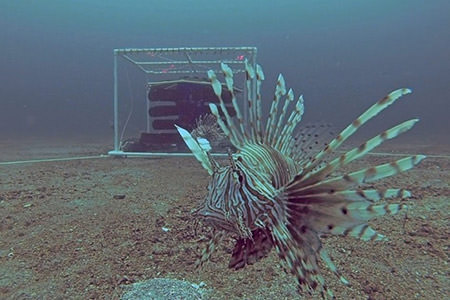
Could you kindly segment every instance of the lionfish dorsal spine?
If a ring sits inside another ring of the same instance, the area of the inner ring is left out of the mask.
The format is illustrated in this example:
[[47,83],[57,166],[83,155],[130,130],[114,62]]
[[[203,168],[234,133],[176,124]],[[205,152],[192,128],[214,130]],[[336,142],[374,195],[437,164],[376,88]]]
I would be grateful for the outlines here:
[[224,114],[226,123],[219,121],[221,118],[217,108],[216,108],[215,104],[210,104],[211,111],[215,116],[219,122],[218,121],[219,125],[224,132],[229,138],[232,143],[238,148],[242,146],[244,141],[243,133],[237,130],[231,117],[225,105],[224,101],[222,97],[222,86],[216,75],[211,69],[208,73],[208,78],[210,79],[214,92],[218,98],[221,110]]
[[186,130],[176,125],[175,126],[176,128],[188,147],[191,151],[195,157],[208,172],[210,175],[213,174],[214,167],[210,159],[206,150],[202,148],[198,141]]
[[255,76],[255,70],[251,64],[245,58],[244,65],[245,63],[246,79],[246,84],[247,104],[249,116],[248,115],[249,121],[249,127],[251,139],[253,141],[259,141],[259,136],[260,128],[258,127],[257,108],[253,100],[255,96],[255,93],[259,93],[259,87],[257,83],[257,91],[255,92],[253,85],[255,77],[256,75],[258,79],[258,72]]
[[[211,111],[218,121],[220,127],[233,145],[237,148],[241,148],[246,142],[263,143],[264,140],[263,135],[261,99],[260,89],[262,80],[264,80],[264,73],[259,65],[256,66],[256,72],[252,65],[245,61],[246,75],[246,86],[247,100],[249,111],[249,126],[246,126],[241,111],[234,93],[234,87],[233,74],[231,68],[222,62],[221,68],[225,78],[226,85],[232,96],[232,102],[233,108],[236,112],[236,119],[239,124],[239,128],[235,126],[234,120],[232,119],[228,110],[225,105],[221,94],[222,90],[221,84],[213,70],[208,71],[208,75],[215,94],[219,100],[219,106],[225,117],[225,121],[221,120],[220,114],[215,104],[210,104]],[[256,75],[256,92],[253,88],[253,83]]]
[[[292,149],[292,145],[290,145],[289,141],[297,125],[301,120],[304,112],[304,100],[302,94],[298,99],[294,109],[291,114],[287,121],[286,127],[285,125],[281,134],[281,141],[280,141],[281,148],[281,152],[284,153],[288,153],[288,148],[289,149],[291,149],[289,152],[291,154]],[[278,145],[277,146],[278,149],[280,146]]]
[[256,135],[258,138],[258,142],[262,142],[261,138],[262,138],[263,134],[262,123],[262,102],[261,89],[262,81],[263,81],[265,77],[262,69],[260,65],[256,65],[256,98],[253,105],[254,109],[254,118],[256,118]]
[[[221,85],[214,71],[209,71],[208,76],[211,82],[214,91],[219,100],[221,109],[225,117],[225,123],[218,119],[219,126],[229,138],[231,143],[238,149],[247,141],[269,145],[278,150],[286,155],[290,155],[291,137],[298,123],[301,121],[304,110],[303,97],[299,97],[295,105],[294,109],[286,120],[289,105],[294,101],[294,93],[292,89],[287,90],[285,81],[281,73],[279,76],[277,82],[273,100],[264,130],[262,118],[262,109],[261,86],[264,76],[262,68],[257,64],[255,69],[246,59],[245,63],[246,73],[246,88],[248,108],[249,113],[248,120],[248,127],[244,120],[235,96],[233,89],[234,82],[231,68],[222,62],[221,68],[224,75],[227,88],[231,92],[233,108],[236,112],[236,118],[240,128],[236,128],[235,124],[223,102]],[[218,109],[214,109],[215,104],[210,104],[213,113],[217,118],[219,115]],[[282,97],[286,97],[280,113],[278,111]],[[253,89],[253,83],[256,76],[256,90]]]
[[212,103],[209,103],[209,107],[211,112],[215,117],[219,126],[223,132],[230,142],[234,145],[238,144],[238,142],[232,134],[229,129],[225,124],[220,115],[218,109],[216,105]]
[[273,138],[276,130],[276,117],[278,112],[278,108],[281,97],[286,94],[286,86],[284,78],[281,73],[279,74],[276,85],[275,92],[271,106],[268,118],[266,125],[266,131],[264,139],[265,143],[271,144]]
[[237,100],[234,91],[234,87],[233,72],[231,68],[227,65],[223,63],[221,63],[221,67],[224,74],[226,84],[227,88],[231,95],[232,99],[232,105],[236,113],[236,118],[238,122],[240,129],[241,134],[244,136],[245,140],[248,140],[249,138],[245,129],[245,123],[244,125],[242,114],[237,102]]
[[278,149],[279,143],[282,139],[282,136],[279,135],[281,134],[283,127],[284,129],[283,123],[286,114],[287,108],[292,101],[293,103],[294,97],[294,93],[292,89],[290,88],[288,92],[283,106],[279,116],[277,124],[276,124],[274,133],[270,144],[274,146],[274,147]]

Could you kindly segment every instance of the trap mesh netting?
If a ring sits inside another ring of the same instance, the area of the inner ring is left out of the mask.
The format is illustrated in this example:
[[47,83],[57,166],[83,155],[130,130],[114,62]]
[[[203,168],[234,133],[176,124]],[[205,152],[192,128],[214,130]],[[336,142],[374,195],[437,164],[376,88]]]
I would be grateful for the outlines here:
[[[175,124],[193,130],[198,121],[206,118],[209,112],[209,103],[218,103],[206,74],[208,70],[221,71],[220,64],[225,63],[232,67],[234,73],[236,90],[234,91],[245,117],[246,113],[246,106],[242,104],[247,95],[247,89],[244,63],[246,59],[251,65],[256,65],[256,47],[223,47],[219,48],[159,48],[137,49],[114,49],[114,150],[108,153],[112,155],[130,156],[163,155],[178,155],[188,152],[175,129]],[[231,92],[224,88],[222,96],[227,106],[231,107]],[[127,93],[123,90],[135,90]],[[251,89],[256,85],[252,82]],[[128,65],[124,67],[119,65]]]

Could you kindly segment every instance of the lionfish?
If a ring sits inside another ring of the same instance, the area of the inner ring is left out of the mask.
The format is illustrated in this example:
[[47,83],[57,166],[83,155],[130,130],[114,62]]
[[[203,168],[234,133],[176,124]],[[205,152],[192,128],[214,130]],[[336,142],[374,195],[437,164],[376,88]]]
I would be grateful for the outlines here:
[[[343,130],[317,154],[307,158],[299,150],[295,129],[301,120],[304,110],[304,103],[302,95],[295,102],[292,88],[287,91],[283,75],[279,75],[273,100],[265,127],[262,120],[261,85],[265,75],[259,65],[253,66],[245,61],[248,111],[248,121],[244,121],[234,93],[232,69],[224,63],[220,64],[226,84],[219,82],[214,71],[208,71],[208,76],[215,94],[218,98],[221,112],[215,104],[208,104],[222,131],[236,149],[236,153],[229,153],[229,163],[223,167],[212,157],[208,141],[198,137],[194,138],[187,130],[177,126],[178,131],[193,154],[210,175],[207,197],[196,212],[207,224],[213,226],[213,235],[197,264],[201,265],[208,260],[218,244],[226,234],[236,237],[237,241],[233,250],[229,267],[238,269],[255,262],[268,254],[274,246],[285,270],[295,275],[299,292],[305,291],[311,294],[318,290],[323,298],[335,297],[320,273],[318,263],[319,259],[346,285],[350,284],[338,270],[321,243],[320,236],[326,234],[352,236],[365,241],[384,240],[385,236],[378,233],[367,224],[370,219],[387,214],[396,214],[407,206],[403,204],[378,204],[380,200],[396,197],[405,198],[412,196],[410,191],[400,188],[377,189],[364,188],[364,184],[389,177],[412,168],[424,159],[425,155],[414,155],[390,162],[339,175],[335,171],[366,154],[385,141],[391,139],[412,128],[419,119],[411,119],[384,131],[355,148],[331,159],[329,155],[333,153],[353,134],[363,125],[402,96],[412,92],[406,88],[395,90],[374,104]],[[231,95],[235,118],[231,117],[222,98],[222,86],[226,86]],[[256,75],[256,89],[251,90]]]

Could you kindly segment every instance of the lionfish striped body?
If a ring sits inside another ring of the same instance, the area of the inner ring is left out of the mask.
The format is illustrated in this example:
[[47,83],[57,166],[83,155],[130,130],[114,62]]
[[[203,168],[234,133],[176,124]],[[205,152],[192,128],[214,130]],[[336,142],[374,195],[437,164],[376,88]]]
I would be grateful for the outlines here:
[[318,263],[319,257],[335,275],[345,284],[349,283],[339,272],[320,243],[320,234],[350,235],[363,240],[383,240],[384,236],[374,231],[367,223],[371,218],[387,214],[395,214],[405,206],[401,204],[377,204],[379,200],[394,197],[408,198],[411,192],[401,189],[363,189],[358,186],[408,170],[420,162],[426,156],[420,155],[408,157],[392,162],[337,176],[334,171],[369,152],[384,141],[410,129],[418,120],[412,119],[385,131],[359,146],[329,161],[324,160],[362,125],[403,95],[410,93],[408,89],[396,90],[377,102],[348,126],[322,150],[307,160],[298,149],[298,143],[294,131],[302,118],[304,109],[302,96],[294,103],[293,90],[286,91],[284,79],[279,75],[274,98],[265,128],[262,121],[260,87],[264,76],[261,68],[257,66],[256,70],[246,62],[247,88],[251,92],[251,81],[256,77],[257,85],[256,92],[248,94],[249,122],[244,124],[233,90],[233,72],[227,65],[221,64],[227,88],[232,93],[232,101],[236,114],[236,119],[232,119],[222,100],[222,85],[212,70],[208,72],[215,94],[219,97],[223,119],[216,105],[210,104],[211,111],[216,117],[219,126],[237,151],[231,155],[229,164],[221,167],[211,156],[208,147],[204,147],[200,139],[195,139],[184,129],[176,127],[194,155],[211,176],[207,197],[196,213],[214,228],[216,233],[199,260],[200,265],[207,261],[224,234],[230,233],[238,237],[229,266],[237,269],[253,263],[263,257],[274,247],[286,268],[296,277],[300,291],[312,292],[317,289],[323,297],[334,296],[319,272]]

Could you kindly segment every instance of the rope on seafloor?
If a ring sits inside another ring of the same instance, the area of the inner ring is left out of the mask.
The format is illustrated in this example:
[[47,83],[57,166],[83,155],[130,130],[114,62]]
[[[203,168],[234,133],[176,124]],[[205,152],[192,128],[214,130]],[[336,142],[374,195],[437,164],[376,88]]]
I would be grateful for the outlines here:
[[8,161],[0,162],[0,165],[13,165],[18,164],[33,163],[46,162],[63,161],[78,160],[93,159],[104,158],[109,157],[109,155],[101,154],[102,155],[86,156],[73,157],[59,158],[38,159],[29,160],[13,161]]
[[[31,163],[50,162],[65,161],[78,160],[95,159],[111,157],[110,155],[104,154],[100,154],[102,155],[86,156],[59,158],[37,159],[30,160],[10,161],[6,161],[0,162],[0,166],[11,165]],[[395,153],[375,152],[371,152],[366,155],[379,156],[410,156],[414,154],[402,153]],[[450,155],[436,155],[428,154],[426,158],[439,158],[450,159]],[[165,156],[164,153],[159,153],[158,156]],[[343,151],[340,152],[344,153]]]
[[[366,154],[368,155],[375,156],[397,156],[402,157],[418,155],[418,154],[399,153],[380,152],[370,152]],[[429,158],[443,158],[450,159],[450,155],[428,154],[426,154],[426,157]],[[345,153],[345,151],[335,151],[338,153]]]

